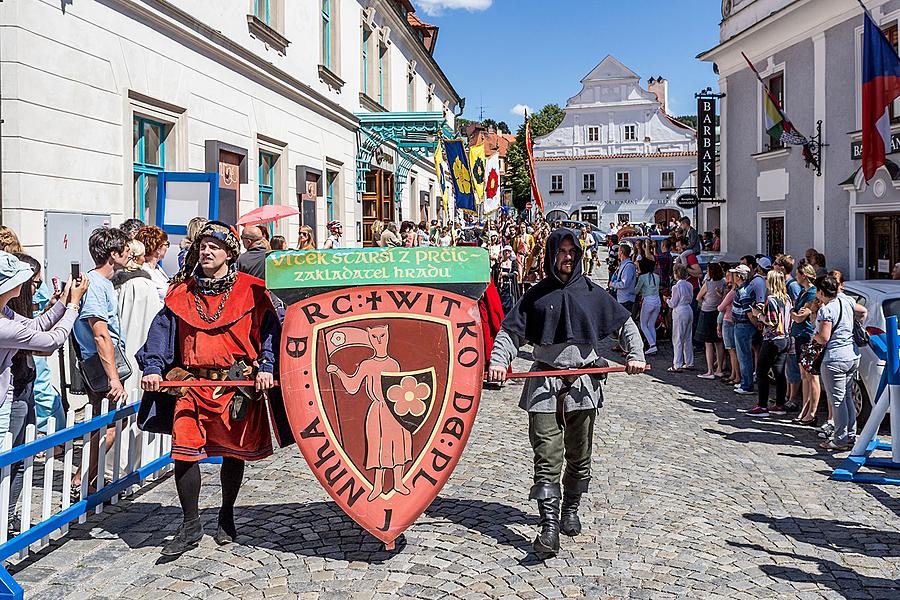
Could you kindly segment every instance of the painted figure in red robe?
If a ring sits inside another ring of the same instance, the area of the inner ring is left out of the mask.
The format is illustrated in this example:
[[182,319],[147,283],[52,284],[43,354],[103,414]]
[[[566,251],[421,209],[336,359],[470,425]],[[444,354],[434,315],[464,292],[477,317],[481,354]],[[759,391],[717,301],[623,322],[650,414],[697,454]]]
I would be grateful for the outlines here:
[[346,374],[335,365],[328,365],[327,373],[335,374],[350,394],[356,394],[364,384],[367,397],[371,403],[365,418],[366,452],[365,465],[367,469],[375,469],[374,489],[368,497],[370,501],[389,491],[383,490],[386,470],[393,470],[393,490],[406,496],[411,492],[402,480],[405,464],[412,460],[412,437],[410,431],[403,427],[390,410],[385,399],[381,379],[382,373],[401,373],[400,364],[388,354],[389,331],[387,325],[367,328],[369,343],[375,351],[374,356],[362,361],[353,375]]

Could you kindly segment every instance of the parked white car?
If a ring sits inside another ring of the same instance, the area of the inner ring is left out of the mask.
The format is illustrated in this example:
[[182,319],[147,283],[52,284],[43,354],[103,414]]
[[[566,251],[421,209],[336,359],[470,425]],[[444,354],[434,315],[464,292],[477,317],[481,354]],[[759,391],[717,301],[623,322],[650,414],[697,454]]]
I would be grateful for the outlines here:
[[[867,308],[868,314],[865,325],[870,334],[879,334],[885,332],[885,319],[890,316],[900,317],[900,281],[886,280],[846,281],[843,292]],[[860,349],[861,355],[859,373],[852,389],[852,395],[858,411],[857,427],[862,427],[867,420],[876,399],[874,396],[877,391],[885,363],[876,356],[870,347],[864,347]]]

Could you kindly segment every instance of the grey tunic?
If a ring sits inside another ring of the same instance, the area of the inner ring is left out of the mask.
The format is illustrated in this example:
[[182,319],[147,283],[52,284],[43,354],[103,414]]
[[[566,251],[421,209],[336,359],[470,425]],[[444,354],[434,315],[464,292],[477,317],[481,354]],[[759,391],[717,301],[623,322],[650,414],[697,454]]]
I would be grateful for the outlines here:
[[[519,405],[522,409],[535,413],[556,413],[559,395],[562,390],[563,411],[567,412],[600,408],[602,404],[601,377],[581,374],[565,391],[566,385],[562,377],[536,377],[526,379]],[[529,370],[538,371],[553,369],[573,369],[609,366],[601,356],[597,345],[577,344],[554,344],[533,347],[534,362]],[[490,363],[492,367],[507,369],[526,340],[502,328],[494,342]],[[643,344],[638,328],[630,317],[617,333],[619,344],[627,352],[626,361],[644,361]]]

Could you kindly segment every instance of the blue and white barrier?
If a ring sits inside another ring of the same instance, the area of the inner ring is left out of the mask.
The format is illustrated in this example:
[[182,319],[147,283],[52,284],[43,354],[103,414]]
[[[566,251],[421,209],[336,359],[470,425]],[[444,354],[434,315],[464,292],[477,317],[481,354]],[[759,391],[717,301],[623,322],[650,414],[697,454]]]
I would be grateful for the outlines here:
[[[72,521],[85,522],[90,513],[101,514],[106,502],[116,504],[120,494],[131,495],[144,480],[159,478],[171,464],[171,437],[141,432],[136,425],[140,391],[135,390],[130,394],[129,402],[110,411],[105,400],[100,415],[93,418],[91,405],[85,407],[84,422],[75,425],[74,411],[67,414],[67,428],[54,433],[51,419],[48,434],[37,439],[34,425],[27,426],[24,444],[9,450],[13,436],[7,432],[0,455],[0,559],[4,563],[0,570],[0,600],[23,599],[23,590],[6,569],[6,561],[15,555],[24,558],[31,551],[44,547],[52,537],[65,535]],[[10,538],[8,516],[10,500],[11,466],[22,460],[23,489],[20,498],[22,506],[20,532]],[[70,498],[70,483],[73,473],[75,442],[82,439],[81,470],[81,500],[73,503]],[[88,472],[92,462],[98,466],[97,491],[88,495]],[[34,462],[39,453],[45,453],[43,479],[36,483],[34,479]],[[103,441],[109,428],[115,428],[116,440],[108,452]],[[94,432],[100,432],[99,452],[93,457],[89,441]],[[54,489],[54,475],[59,473],[61,463],[61,490]],[[34,499],[40,497],[40,515],[36,517]],[[105,484],[104,472],[112,470],[111,483]],[[64,454],[59,460],[54,453],[60,446]],[[61,492],[61,499],[54,500],[54,495]]]

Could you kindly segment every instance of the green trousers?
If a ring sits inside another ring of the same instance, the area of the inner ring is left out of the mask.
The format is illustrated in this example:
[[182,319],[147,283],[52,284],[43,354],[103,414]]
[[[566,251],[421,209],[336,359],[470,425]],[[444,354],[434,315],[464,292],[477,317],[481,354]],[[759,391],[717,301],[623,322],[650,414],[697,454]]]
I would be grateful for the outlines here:
[[563,470],[563,461],[565,458],[565,474],[562,478],[563,485],[567,488],[582,492],[586,491],[591,469],[593,427],[596,415],[595,409],[559,413],[529,413],[529,436],[534,454],[534,484],[559,483]]

